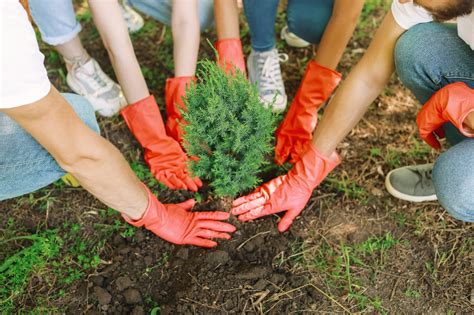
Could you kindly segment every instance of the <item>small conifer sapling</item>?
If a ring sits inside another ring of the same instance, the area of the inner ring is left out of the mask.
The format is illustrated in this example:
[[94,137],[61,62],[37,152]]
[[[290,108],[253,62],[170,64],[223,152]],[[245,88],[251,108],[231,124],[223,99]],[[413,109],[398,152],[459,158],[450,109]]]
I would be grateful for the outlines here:
[[220,197],[233,197],[258,185],[260,181],[258,174],[262,167],[269,162],[267,157],[273,150],[273,136],[275,128],[275,115],[260,100],[256,86],[249,83],[245,75],[236,69],[234,74],[230,75],[224,72],[216,63],[206,60],[199,63],[198,82],[189,86],[186,94],[185,103],[188,111],[182,113],[185,121],[184,130],[184,146],[188,155],[193,157],[189,166],[192,173],[200,178],[209,182],[214,194]]

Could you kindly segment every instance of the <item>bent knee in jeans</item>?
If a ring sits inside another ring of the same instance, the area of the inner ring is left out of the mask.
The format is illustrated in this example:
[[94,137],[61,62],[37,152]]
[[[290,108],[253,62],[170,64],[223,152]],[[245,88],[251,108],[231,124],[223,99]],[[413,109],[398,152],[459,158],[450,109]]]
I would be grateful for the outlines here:
[[[3,147],[0,151],[0,200],[12,198],[28,193],[32,192],[49,184],[59,179],[65,173],[59,166],[51,155],[29,134],[13,120],[3,113],[0,113],[0,147]],[[99,134],[99,129],[92,106],[83,97],[73,94],[62,94],[66,99],[79,117],[87,126]]]
[[460,220],[470,222],[474,222],[474,139],[466,139],[440,155],[434,166],[433,173],[433,180],[439,202],[453,217]]

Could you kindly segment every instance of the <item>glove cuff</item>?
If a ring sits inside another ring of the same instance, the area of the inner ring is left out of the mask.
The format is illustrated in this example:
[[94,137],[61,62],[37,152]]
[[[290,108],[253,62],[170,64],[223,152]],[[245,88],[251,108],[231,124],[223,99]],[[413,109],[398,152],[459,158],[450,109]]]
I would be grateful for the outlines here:
[[133,226],[138,227],[146,226],[150,223],[155,223],[159,212],[163,210],[164,205],[160,203],[156,197],[144,183],[142,184],[147,193],[148,201],[147,207],[144,212],[142,216],[139,220],[134,220],[130,218],[126,215],[122,214],[123,219],[128,223]]
[[329,157],[328,157],[319,152],[315,146],[311,142],[306,152],[300,161],[296,163],[293,169],[297,174],[304,177],[307,184],[312,189],[316,188],[327,176],[330,172],[340,164],[342,160],[335,150]]
[[144,106],[147,110],[148,111],[158,107],[158,106],[154,97],[151,93],[150,95],[134,103],[130,104],[122,109],[120,113],[124,118],[128,125],[127,117],[133,117],[134,113],[138,110],[138,111],[143,112],[143,110]]
[[338,72],[320,65],[312,59],[308,64],[300,87],[298,91],[297,96],[305,98],[309,97],[311,99],[299,101],[303,104],[314,104],[317,110],[326,101],[333,92],[341,80],[343,76]]

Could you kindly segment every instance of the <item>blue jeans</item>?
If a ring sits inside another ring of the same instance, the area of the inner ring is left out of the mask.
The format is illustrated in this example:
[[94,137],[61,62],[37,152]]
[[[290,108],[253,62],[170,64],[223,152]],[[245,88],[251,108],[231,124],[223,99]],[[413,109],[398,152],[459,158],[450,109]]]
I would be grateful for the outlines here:
[[[287,13],[287,22],[289,31],[295,34],[299,37],[311,43],[315,44],[319,43],[327,25],[332,15],[334,0],[288,0]],[[251,37],[252,48],[256,51],[262,52],[273,49],[276,41],[275,26],[276,17],[279,0],[244,0],[244,10],[248,21]]]
[[[456,82],[465,82],[470,88],[474,88],[474,51],[461,39],[457,35],[456,25],[446,25],[435,23],[418,24],[409,30],[398,40],[395,50],[395,62],[398,75],[406,87],[410,89],[417,99],[423,104],[437,91],[448,84]],[[474,139],[465,137],[450,123],[443,126],[448,142],[453,146],[439,156],[434,166],[433,173],[433,181],[438,199],[442,206],[454,217],[462,221],[474,222]]]
[[[0,112],[0,200],[12,198],[32,192],[50,184],[62,177],[65,173],[50,154],[28,133],[14,121],[5,114]],[[84,97],[73,94],[63,94],[81,120],[97,133],[99,133],[99,127],[96,120],[93,108]]]
[[[39,28],[43,41],[51,45],[58,45],[66,43],[76,37],[81,30],[81,27],[75,16],[72,0],[28,0],[32,18]],[[171,25],[171,0],[129,0],[130,4],[143,13],[152,17],[165,25]],[[199,14],[201,26],[201,31],[211,26],[214,20],[213,11],[213,0],[199,0]]]
[[[157,20],[163,24],[170,26],[171,24],[172,0],[127,0],[132,6],[146,15],[150,16]],[[213,26],[214,20],[214,5],[213,0],[199,0],[198,5],[200,23],[200,27],[201,31]]]

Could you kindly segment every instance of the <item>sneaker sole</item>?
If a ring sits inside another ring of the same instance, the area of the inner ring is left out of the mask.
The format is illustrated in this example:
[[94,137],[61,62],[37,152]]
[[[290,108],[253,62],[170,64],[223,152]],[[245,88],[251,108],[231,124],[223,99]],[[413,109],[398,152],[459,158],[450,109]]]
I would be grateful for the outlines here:
[[403,193],[395,189],[391,184],[389,179],[391,174],[391,173],[396,170],[391,170],[388,174],[385,179],[385,185],[388,192],[395,198],[407,201],[419,203],[418,202],[436,201],[438,196],[434,195],[424,196],[414,196],[406,194]]

